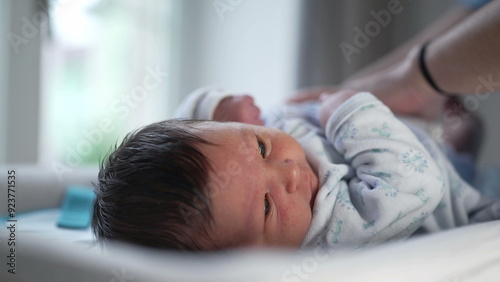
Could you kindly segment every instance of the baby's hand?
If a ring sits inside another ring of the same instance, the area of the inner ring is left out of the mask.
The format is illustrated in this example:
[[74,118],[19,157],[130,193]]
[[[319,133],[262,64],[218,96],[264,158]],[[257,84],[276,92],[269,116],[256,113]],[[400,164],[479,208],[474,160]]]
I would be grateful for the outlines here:
[[318,86],[314,87],[309,87],[300,89],[291,97],[286,100],[286,103],[300,103],[308,101],[317,101],[322,94],[327,93],[333,93],[336,91],[338,91],[338,87],[334,86]]
[[351,90],[350,90],[341,90],[341,91],[329,94],[323,94],[319,99],[321,102],[320,112],[319,114],[320,122],[323,128],[325,127],[327,122],[329,118],[338,108],[341,104],[351,97],[360,92]]
[[255,105],[253,97],[249,95],[234,95],[225,98],[221,101],[214,111],[213,120],[220,121],[229,121],[238,122],[256,125],[264,125],[264,121],[260,118],[260,108]]

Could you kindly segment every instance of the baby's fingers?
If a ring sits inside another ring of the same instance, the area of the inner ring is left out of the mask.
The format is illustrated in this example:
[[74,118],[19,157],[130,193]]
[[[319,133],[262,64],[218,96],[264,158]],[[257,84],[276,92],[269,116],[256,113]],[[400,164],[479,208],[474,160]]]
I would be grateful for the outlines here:
[[289,98],[285,101],[288,103],[299,103],[309,101],[317,101],[323,93],[331,93],[337,90],[338,89],[334,86],[323,86],[321,87],[315,87],[305,88],[298,90],[296,94],[292,97]]
[[357,91],[349,89],[345,89],[336,92],[328,93],[324,93],[320,95],[319,100],[321,102],[323,102],[331,96],[334,95],[347,96],[351,96],[359,92],[360,91]]

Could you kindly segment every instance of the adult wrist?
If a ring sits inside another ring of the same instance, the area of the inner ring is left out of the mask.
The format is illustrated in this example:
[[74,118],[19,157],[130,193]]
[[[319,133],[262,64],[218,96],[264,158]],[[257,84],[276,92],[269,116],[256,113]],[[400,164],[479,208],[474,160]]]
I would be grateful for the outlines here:
[[434,120],[442,110],[443,103],[448,99],[446,96],[438,94],[427,82],[420,71],[419,60],[420,46],[414,46],[408,53],[402,64],[403,66],[400,72],[402,84],[401,91],[401,96],[393,107],[400,114],[419,116],[427,120]]
[[418,64],[420,72],[422,75],[427,84],[437,93],[444,96],[449,97],[453,97],[457,95],[445,91],[440,87],[434,78],[429,69],[427,64],[425,55],[426,55],[427,46],[429,45],[430,41],[426,42],[420,46],[420,49],[418,55]]

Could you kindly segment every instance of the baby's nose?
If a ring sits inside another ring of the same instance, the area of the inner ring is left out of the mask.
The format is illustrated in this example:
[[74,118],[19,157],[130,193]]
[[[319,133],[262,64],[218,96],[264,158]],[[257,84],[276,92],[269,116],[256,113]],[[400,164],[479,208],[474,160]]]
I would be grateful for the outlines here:
[[296,162],[290,159],[285,159],[282,164],[283,184],[287,192],[291,194],[296,192],[299,178],[300,176],[300,170]]

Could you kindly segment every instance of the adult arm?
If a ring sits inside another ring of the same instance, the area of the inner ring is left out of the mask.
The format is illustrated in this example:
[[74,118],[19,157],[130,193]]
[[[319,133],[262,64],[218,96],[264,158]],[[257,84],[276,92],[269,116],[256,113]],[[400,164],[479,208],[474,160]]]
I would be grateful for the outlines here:
[[[433,41],[428,48],[425,60],[431,74],[434,79],[441,89],[448,93],[463,94],[470,94],[489,93],[500,90],[500,1],[496,0],[485,6],[476,13],[455,28]],[[495,82],[488,85],[484,85],[483,80]]]
[[379,59],[351,75],[346,81],[356,80],[375,73],[384,70],[398,62],[404,59],[412,47],[421,45],[423,43],[444,33],[461,21],[473,13],[476,10],[462,5],[457,5],[457,6],[446,12],[439,20],[427,27],[421,32],[407,41],[403,44],[392,51],[388,54]]
[[[500,48],[500,38],[498,34],[500,30],[500,0],[496,0],[488,4],[450,30],[445,34],[434,40],[427,46],[427,51],[424,59],[430,74],[437,85],[445,92],[456,94],[478,94],[494,92],[500,90],[500,57],[497,52]],[[411,50],[403,60],[385,72],[379,72],[359,80],[347,82],[341,87],[351,89],[364,90],[372,92],[395,112],[401,114],[416,115],[427,118],[434,118],[442,108],[445,98],[432,88],[422,74],[419,64],[420,46]]]
[[[432,38],[434,38],[443,33],[473,13],[478,7],[463,4],[459,4],[443,15],[440,19],[424,29],[422,32],[410,39],[402,45],[391,52],[350,76],[345,82],[350,81],[356,83],[356,80],[362,80],[366,77],[379,71],[385,70],[400,61],[404,59],[413,46],[420,45]],[[293,96],[288,99],[288,102],[296,103],[311,100],[317,100],[321,94],[334,92],[340,88],[336,86],[315,86],[299,89]]]

